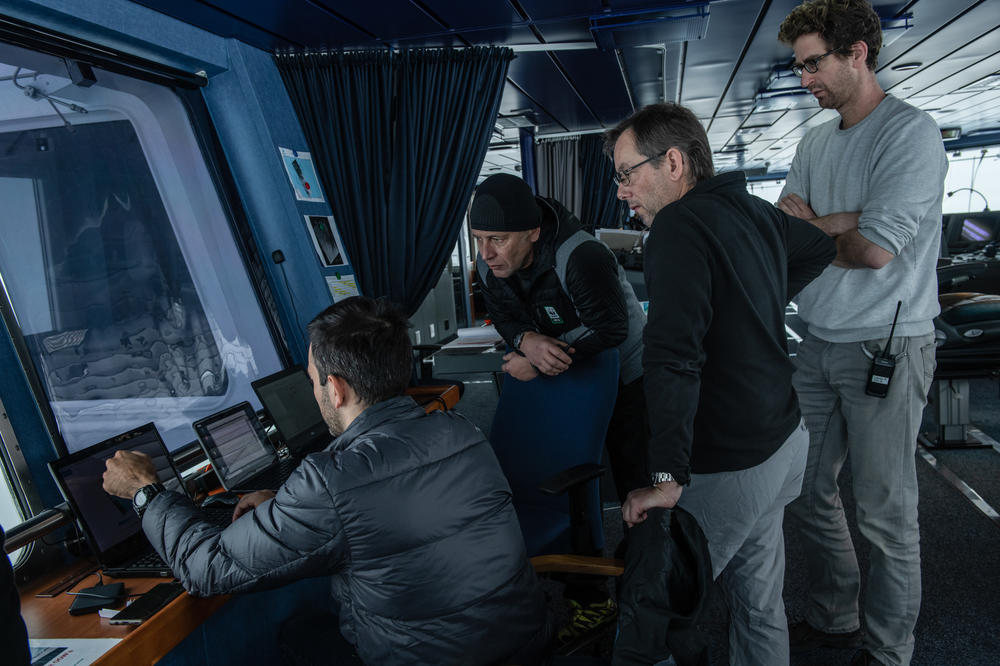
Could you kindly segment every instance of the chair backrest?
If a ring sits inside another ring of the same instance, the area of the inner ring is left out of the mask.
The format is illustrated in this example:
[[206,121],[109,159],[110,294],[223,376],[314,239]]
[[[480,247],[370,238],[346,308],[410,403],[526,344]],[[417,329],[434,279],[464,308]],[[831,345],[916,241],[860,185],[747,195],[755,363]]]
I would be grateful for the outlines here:
[[[544,494],[538,488],[542,482],[571,467],[601,461],[605,436],[616,398],[618,386],[618,351],[610,348],[586,360],[575,360],[567,371],[554,377],[542,375],[526,383],[506,375],[491,430],[490,440],[514,493],[513,498],[529,556],[571,552],[569,499],[566,495],[554,496]],[[603,532],[598,478],[590,481],[586,494],[586,514],[590,523],[594,550],[603,549]]]

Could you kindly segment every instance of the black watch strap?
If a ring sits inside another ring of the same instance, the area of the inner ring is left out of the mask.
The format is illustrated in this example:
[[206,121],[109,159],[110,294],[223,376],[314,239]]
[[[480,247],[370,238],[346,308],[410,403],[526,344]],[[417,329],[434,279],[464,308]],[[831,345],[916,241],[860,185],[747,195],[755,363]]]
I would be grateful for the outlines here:
[[133,508],[139,516],[141,518],[152,500],[155,496],[165,491],[165,487],[160,483],[157,482],[140,488],[133,496]]

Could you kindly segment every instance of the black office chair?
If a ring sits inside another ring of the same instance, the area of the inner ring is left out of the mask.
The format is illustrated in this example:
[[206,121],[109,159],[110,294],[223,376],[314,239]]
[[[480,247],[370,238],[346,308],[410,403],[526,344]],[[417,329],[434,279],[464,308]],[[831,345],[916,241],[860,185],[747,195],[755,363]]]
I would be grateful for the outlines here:
[[937,364],[930,399],[935,404],[938,427],[936,433],[924,433],[925,444],[937,448],[982,448],[987,446],[970,436],[968,404],[970,396],[969,379],[1000,376],[1000,295],[969,292],[940,293],[941,314],[935,319],[936,351]]

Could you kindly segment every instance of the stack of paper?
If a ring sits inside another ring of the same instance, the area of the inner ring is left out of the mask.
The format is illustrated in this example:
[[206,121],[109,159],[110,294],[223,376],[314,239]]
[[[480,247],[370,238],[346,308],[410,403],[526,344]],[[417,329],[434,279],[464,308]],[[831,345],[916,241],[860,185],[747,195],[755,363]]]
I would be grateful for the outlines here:
[[503,339],[492,325],[457,329],[457,338],[442,346],[442,350],[461,350],[480,351],[494,348],[503,343]]

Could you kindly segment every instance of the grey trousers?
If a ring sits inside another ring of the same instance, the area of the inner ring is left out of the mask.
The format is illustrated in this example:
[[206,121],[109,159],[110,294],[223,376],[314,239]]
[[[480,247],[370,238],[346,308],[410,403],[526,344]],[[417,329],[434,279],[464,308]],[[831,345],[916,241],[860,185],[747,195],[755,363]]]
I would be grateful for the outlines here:
[[785,564],[782,526],[785,506],[799,495],[808,452],[808,432],[801,422],[779,449],[764,462],[750,469],[710,474],[692,474],[690,484],[683,492],[677,504],[693,515],[706,535],[714,576],[720,580],[730,609],[730,665],[777,666],[789,663],[787,624],[782,597]]
[[885,665],[908,665],[913,651],[913,631],[919,610],[921,591],[915,452],[918,430],[935,367],[934,334],[893,340],[891,352],[896,354],[896,368],[885,399],[868,396],[864,391],[873,354],[885,347],[886,339],[852,343],[830,343],[808,335],[799,346],[793,381],[810,434],[810,450],[801,497],[788,507],[792,526],[801,532],[807,563],[809,601],[805,619],[814,628],[835,634],[859,629],[859,568],[840,497],[837,477],[850,454],[859,531],[871,544],[871,561],[865,605],[866,648]]

